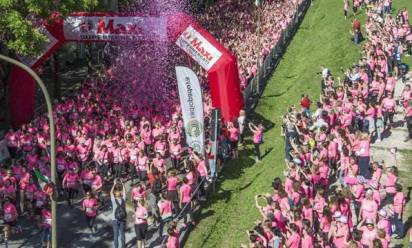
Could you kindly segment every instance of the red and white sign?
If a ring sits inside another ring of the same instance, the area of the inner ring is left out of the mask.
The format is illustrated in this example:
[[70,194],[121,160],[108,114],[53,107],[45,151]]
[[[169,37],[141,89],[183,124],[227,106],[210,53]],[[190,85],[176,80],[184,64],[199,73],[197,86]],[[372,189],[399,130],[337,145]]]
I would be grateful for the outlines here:
[[64,38],[69,41],[126,41],[153,40],[155,36],[157,40],[167,40],[167,19],[163,17],[150,17],[128,16],[70,16],[65,19],[63,24]]
[[188,54],[206,70],[208,71],[219,59],[223,54],[216,48],[205,38],[191,26],[188,26],[184,32],[180,35],[176,42],[177,45],[181,48]]

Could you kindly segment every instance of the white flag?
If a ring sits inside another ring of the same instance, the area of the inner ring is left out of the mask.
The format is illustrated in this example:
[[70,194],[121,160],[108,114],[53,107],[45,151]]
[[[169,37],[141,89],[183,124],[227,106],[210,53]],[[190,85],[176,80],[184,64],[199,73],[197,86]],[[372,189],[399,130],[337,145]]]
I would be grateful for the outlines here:
[[204,155],[204,126],[203,107],[202,94],[200,86],[199,81],[195,73],[190,69],[186,67],[177,66],[176,71],[178,86],[180,101],[181,104],[187,144],[200,154]]

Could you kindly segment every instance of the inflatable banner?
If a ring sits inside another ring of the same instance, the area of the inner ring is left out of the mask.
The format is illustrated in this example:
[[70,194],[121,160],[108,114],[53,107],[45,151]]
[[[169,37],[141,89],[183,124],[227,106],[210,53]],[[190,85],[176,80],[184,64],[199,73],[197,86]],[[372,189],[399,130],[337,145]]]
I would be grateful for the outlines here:
[[[27,63],[34,68],[41,64],[66,41],[89,42],[105,42],[136,41],[146,40],[151,41],[166,41],[177,45],[207,71],[213,107],[220,109],[223,117],[226,121],[230,121],[237,117],[243,106],[243,98],[240,89],[237,61],[235,56],[231,53],[210,34],[188,15],[183,13],[176,13],[165,16],[148,16],[132,14],[90,13],[78,12],[70,15],[63,20],[57,15],[52,16],[53,21],[45,23],[51,43],[45,48],[49,49],[44,52],[42,56]],[[10,112],[12,124],[15,128],[30,121],[34,114],[35,83],[24,71],[15,69],[10,77]],[[26,86],[26,90],[20,89]]]
[[203,155],[204,153],[204,124],[203,107],[202,94],[200,86],[199,81],[195,73],[190,69],[186,67],[178,66],[174,69],[176,69],[176,75],[178,86],[179,96],[182,109],[183,120],[184,124],[187,144],[195,151]]

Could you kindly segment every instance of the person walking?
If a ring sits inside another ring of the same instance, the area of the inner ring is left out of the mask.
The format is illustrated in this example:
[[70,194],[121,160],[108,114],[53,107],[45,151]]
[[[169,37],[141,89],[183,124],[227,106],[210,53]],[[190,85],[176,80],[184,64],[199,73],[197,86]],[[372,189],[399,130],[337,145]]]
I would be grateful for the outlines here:
[[145,247],[145,243],[148,226],[148,220],[147,222],[148,215],[148,211],[146,207],[145,208],[145,203],[144,199],[139,199],[137,202],[137,206],[135,210],[135,226],[136,242],[137,240],[136,247],[139,248],[143,248]]
[[183,178],[183,185],[180,187],[179,192],[179,200],[180,208],[182,209],[184,208],[183,212],[184,218],[184,225],[187,226],[188,222],[188,218],[190,222],[191,220],[192,225],[195,225],[192,212],[192,204],[191,199],[192,189],[190,185],[188,184],[188,180],[185,176],[185,178]]
[[240,110],[239,117],[238,116],[237,121],[239,129],[239,142],[242,146],[243,145],[244,135],[244,131],[246,123],[246,113],[244,109]]
[[98,205],[98,201],[92,193],[91,191],[86,191],[86,196],[82,203],[82,209],[85,213],[85,217],[87,225],[92,235],[96,232],[95,225],[95,221],[97,214]]
[[255,150],[256,162],[256,163],[260,162],[261,158],[260,147],[260,145],[263,141],[263,131],[264,129],[262,124],[258,124],[258,126],[257,126],[251,122],[249,124],[249,128],[253,133],[253,142]]
[[410,100],[405,109],[405,118],[407,126],[408,131],[408,135],[406,139],[405,138],[405,142],[407,142],[412,139],[412,100]]
[[114,248],[119,248],[118,239],[120,235],[121,246],[119,247],[124,248],[126,247],[125,237],[126,221],[127,217],[126,206],[126,194],[124,184],[116,178],[110,192],[110,196],[112,205],[112,221],[114,236]]

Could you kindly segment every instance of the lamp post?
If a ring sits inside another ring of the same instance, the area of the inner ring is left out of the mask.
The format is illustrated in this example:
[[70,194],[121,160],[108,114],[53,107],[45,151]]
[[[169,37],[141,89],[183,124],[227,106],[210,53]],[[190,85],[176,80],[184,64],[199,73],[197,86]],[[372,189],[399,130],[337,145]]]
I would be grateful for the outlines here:
[[[43,82],[40,78],[31,68],[20,62],[16,60],[6,56],[0,54],[0,59],[15,65],[24,70],[32,76],[35,80],[41,89],[46,101],[47,108],[50,128],[50,136],[51,174],[51,180],[56,186],[56,178],[55,143],[55,129],[52,109],[52,105],[51,100],[46,87]],[[57,209],[57,205],[54,197],[51,197],[52,227],[52,248],[57,248],[57,222],[56,217]]]
[[257,8],[257,14],[258,18],[257,23],[257,51],[257,64],[256,83],[256,91],[257,95],[260,95],[260,54],[262,49],[261,48],[261,5],[263,1],[264,0],[255,0],[255,4]]

